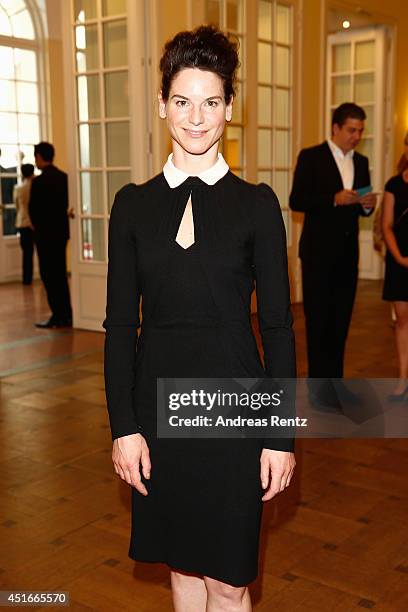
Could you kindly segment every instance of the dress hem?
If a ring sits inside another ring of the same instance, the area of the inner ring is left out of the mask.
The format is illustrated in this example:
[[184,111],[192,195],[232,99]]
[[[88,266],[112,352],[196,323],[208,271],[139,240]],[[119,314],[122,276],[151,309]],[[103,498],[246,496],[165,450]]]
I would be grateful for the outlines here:
[[225,583],[235,587],[242,587],[247,586],[251,583],[257,578],[258,574],[257,574],[252,578],[246,581],[232,581],[227,579],[227,577],[216,576],[213,572],[202,569],[188,567],[183,567],[180,565],[171,564],[170,560],[160,559],[149,559],[129,552],[128,555],[132,560],[144,563],[161,563],[167,565],[170,570],[178,571],[177,570],[183,571],[201,576],[205,576]]

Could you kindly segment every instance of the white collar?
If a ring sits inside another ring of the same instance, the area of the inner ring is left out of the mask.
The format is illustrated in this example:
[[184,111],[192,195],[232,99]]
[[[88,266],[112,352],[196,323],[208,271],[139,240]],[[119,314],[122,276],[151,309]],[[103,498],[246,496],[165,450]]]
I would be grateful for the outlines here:
[[[209,185],[214,185],[219,180],[226,175],[229,170],[229,166],[224,159],[221,153],[218,153],[218,158],[216,162],[213,166],[197,175],[204,182]],[[171,153],[168,158],[163,168],[163,173],[166,180],[170,187],[173,188],[177,187],[183,183],[190,175],[176,167],[173,162],[173,153]]]
[[345,154],[344,153],[331,139],[328,139],[327,141],[333,155],[342,159],[351,158],[353,158],[354,153],[354,149],[352,149]]

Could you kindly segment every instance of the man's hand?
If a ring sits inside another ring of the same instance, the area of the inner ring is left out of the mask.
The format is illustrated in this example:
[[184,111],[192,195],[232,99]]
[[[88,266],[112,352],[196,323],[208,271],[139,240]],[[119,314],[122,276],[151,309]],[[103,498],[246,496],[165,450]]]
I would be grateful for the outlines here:
[[377,195],[373,193],[369,193],[360,198],[359,202],[363,207],[368,208],[374,208],[376,205],[377,199]]
[[260,473],[262,488],[266,491],[261,501],[267,501],[273,498],[277,493],[281,492],[289,485],[296,465],[294,453],[275,450],[263,449],[260,460]]
[[359,202],[359,198],[356,191],[347,189],[343,189],[335,194],[335,204],[338,206],[349,205],[354,204]]
[[150,478],[151,465],[148,446],[145,439],[141,434],[137,433],[115,439],[113,443],[112,458],[114,464],[115,472],[130,485],[135,487],[139,492],[146,496],[148,495],[147,489],[141,480],[140,471],[140,464],[142,468],[143,475],[146,479]]

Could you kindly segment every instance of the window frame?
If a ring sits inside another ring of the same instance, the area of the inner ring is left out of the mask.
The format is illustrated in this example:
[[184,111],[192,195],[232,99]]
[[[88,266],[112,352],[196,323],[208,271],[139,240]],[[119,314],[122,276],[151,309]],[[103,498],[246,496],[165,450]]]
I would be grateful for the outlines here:
[[[115,123],[127,123],[130,135],[132,120],[129,101],[128,115],[119,117],[108,116],[106,110],[106,103],[105,80],[107,74],[126,72],[128,87],[130,86],[130,73],[128,43],[129,21],[129,12],[105,16],[102,11],[102,0],[96,0],[96,17],[82,21],[76,20],[74,16],[75,0],[70,0],[70,16],[72,67],[72,76],[75,92],[74,116],[75,120],[75,151],[76,159],[75,170],[76,192],[78,196],[77,219],[77,230],[78,240],[77,245],[79,262],[97,266],[108,263],[108,230],[111,204],[109,190],[109,177],[112,172],[128,172],[128,177],[124,180],[123,184],[130,182],[132,174],[131,144],[129,141],[129,165],[108,165],[107,152],[107,127]],[[126,25],[126,54],[127,64],[119,66],[105,66],[104,47],[104,24],[113,22],[124,21]],[[76,59],[77,46],[76,41],[76,27],[97,26],[97,50],[98,64],[96,68],[79,70]],[[78,77],[88,77],[97,75],[98,81],[97,89],[100,103],[99,116],[95,118],[80,119],[78,104]],[[83,166],[81,158],[81,144],[79,134],[80,125],[98,125],[100,129],[101,163],[99,166]],[[102,183],[101,192],[102,201],[101,212],[84,212],[82,200],[82,176],[86,173],[100,175]],[[93,253],[86,253],[85,227],[90,227],[93,222],[103,222],[103,230],[101,237],[103,241],[103,253],[101,258],[96,259],[92,257]]]
[[[12,35],[0,34],[0,47],[9,47],[13,50],[27,50],[35,53],[36,74],[36,80],[28,83],[34,83],[37,89],[38,109],[36,113],[26,113],[19,110],[17,91],[17,82],[29,82],[22,79],[17,79],[15,73],[12,79],[5,79],[13,82],[16,96],[14,111],[4,111],[16,115],[17,121],[20,114],[37,116],[40,141],[46,139],[49,132],[48,110],[49,106],[47,94],[47,74],[45,44],[45,30],[42,17],[36,3],[32,0],[25,0],[25,9],[31,18],[34,34],[34,39],[17,37]],[[33,146],[37,143],[21,142],[18,127],[17,128],[17,140],[13,143],[0,142],[0,148],[10,145],[17,147],[17,158],[15,162],[16,172],[2,173],[2,178],[11,178],[16,179],[16,183],[20,184],[22,179],[21,170],[21,146]],[[9,240],[17,239],[17,231],[13,234],[3,234],[4,228],[2,218],[0,239]],[[5,210],[15,210],[15,203],[3,203],[0,189],[0,202]]]

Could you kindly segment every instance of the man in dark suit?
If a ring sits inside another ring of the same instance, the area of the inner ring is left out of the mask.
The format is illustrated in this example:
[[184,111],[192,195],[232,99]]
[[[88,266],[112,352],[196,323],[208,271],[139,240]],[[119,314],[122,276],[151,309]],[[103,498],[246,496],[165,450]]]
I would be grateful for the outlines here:
[[68,189],[67,174],[53,165],[54,153],[54,147],[50,143],[42,142],[34,146],[34,154],[36,165],[42,171],[41,175],[35,178],[32,183],[29,207],[29,213],[34,229],[34,236],[39,260],[40,274],[46,290],[49,305],[52,313],[49,319],[35,325],[42,328],[67,327],[72,326],[72,315],[66,265],[66,248],[69,237],[68,204]]
[[[377,198],[370,193],[361,197],[356,190],[370,186],[369,162],[367,158],[354,150],[362,138],[366,115],[362,108],[352,103],[344,103],[335,110],[332,117],[332,139],[321,144],[301,151],[296,166],[290,200],[291,210],[306,213],[299,248],[302,267],[303,298],[306,326],[309,378],[342,378],[345,346],[357,287],[359,247],[358,243],[359,217],[373,213]],[[331,387],[320,385],[309,388],[316,401],[338,407],[336,393],[326,391]]]

